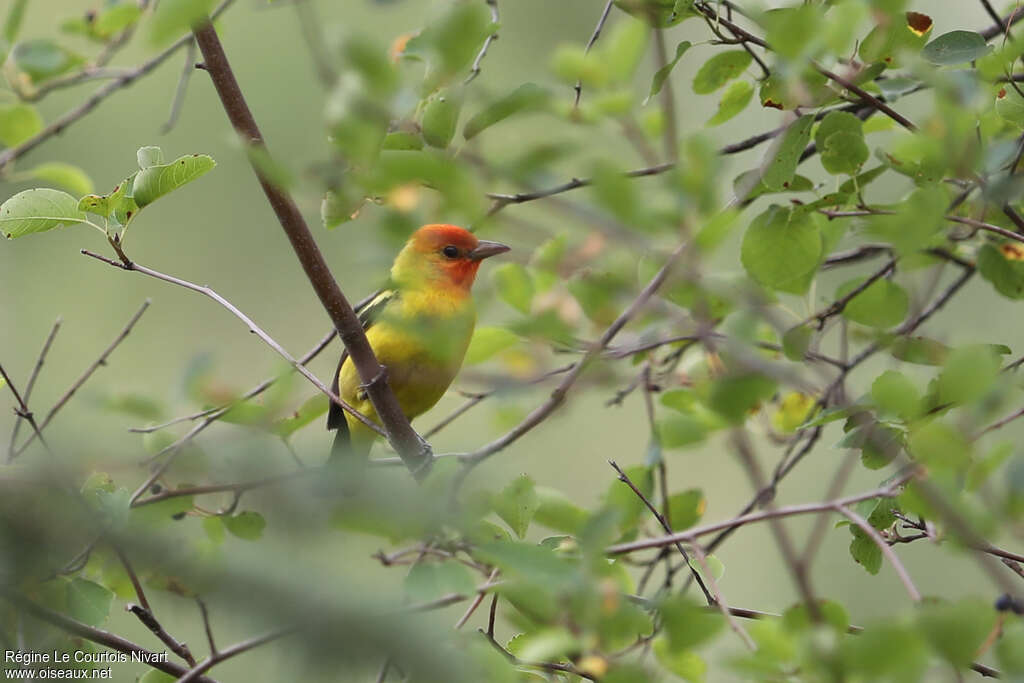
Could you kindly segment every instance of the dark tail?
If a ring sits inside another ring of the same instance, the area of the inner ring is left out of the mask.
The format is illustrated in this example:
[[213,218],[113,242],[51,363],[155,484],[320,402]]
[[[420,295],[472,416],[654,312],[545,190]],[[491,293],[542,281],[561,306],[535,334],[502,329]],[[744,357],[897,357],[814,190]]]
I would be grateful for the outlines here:
[[347,422],[343,414],[339,424],[335,427],[336,431],[328,461],[328,465],[338,465],[345,457],[351,453],[351,438]]

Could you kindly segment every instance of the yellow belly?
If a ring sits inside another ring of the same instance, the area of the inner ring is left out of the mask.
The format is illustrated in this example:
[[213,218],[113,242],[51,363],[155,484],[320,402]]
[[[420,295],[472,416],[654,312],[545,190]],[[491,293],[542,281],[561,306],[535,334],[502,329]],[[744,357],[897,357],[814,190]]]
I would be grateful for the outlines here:
[[[393,320],[382,320],[367,330],[367,337],[380,363],[386,368],[388,381],[403,411],[411,420],[433,407],[445,393],[459,371],[472,334],[474,318],[470,310],[469,314],[411,323]],[[364,415],[377,421],[377,413],[361,388],[361,381],[353,363],[348,358],[339,371],[339,395]],[[353,417],[346,414],[353,442],[372,440],[376,434]]]

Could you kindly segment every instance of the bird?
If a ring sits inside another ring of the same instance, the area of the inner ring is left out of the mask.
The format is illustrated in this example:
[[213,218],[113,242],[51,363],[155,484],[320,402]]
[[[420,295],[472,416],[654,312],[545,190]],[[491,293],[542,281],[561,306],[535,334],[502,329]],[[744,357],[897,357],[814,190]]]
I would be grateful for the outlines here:
[[[428,224],[416,230],[395,258],[387,284],[357,313],[378,362],[385,368],[387,380],[404,414],[411,420],[432,408],[443,396],[459,371],[474,330],[476,315],[471,289],[482,260],[511,250],[506,244],[479,239],[470,231],[451,224]],[[328,464],[365,462],[377,434],[357,418],[345,412],[337,402],[331,401],[326,428],[336,431]],[[341,355],[331,388],[334,393],[364,416],[379,423],[378,417],[357,371],[346,350]]]

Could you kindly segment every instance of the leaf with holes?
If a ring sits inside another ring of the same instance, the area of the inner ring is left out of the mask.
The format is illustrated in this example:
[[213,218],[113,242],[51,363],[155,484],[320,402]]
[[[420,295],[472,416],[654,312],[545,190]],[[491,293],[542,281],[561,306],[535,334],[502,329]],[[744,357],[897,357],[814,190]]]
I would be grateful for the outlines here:
[[157,199],[200,177],[214,168],[217,164],[212,158],[206,155],[194,154],[180,157],[170,164],[155,165],[142,169],[135,177],[133,189],[133,197],[139,208],[143,208]]
[[24,190],[0,204],[0,232],[10,239],[30,234],[48,231],[62,226],[78,224],[89,224],[87,217],[78,207],[78,201],[67,193],[47,188]]

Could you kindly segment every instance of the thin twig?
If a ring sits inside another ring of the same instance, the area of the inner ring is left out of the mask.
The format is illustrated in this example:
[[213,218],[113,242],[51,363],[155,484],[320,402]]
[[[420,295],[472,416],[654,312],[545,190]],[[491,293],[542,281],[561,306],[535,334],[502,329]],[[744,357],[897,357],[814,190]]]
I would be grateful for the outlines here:
[[[58,317],[55,321],[41,349],[28,381],[26,385],[23,398],[27,407],[29,403],[31,395],[40,372],[56,335],[59,330],[62,323],[62,318]],[[14,459],[15,445],[21,424],[21,420],[17,420],[14,425],[10,439],[8,449],[7,460],[9,464]]]
[[202,679],[204,673],[217,664],[231,658],[249,651],[267,643],[293,633],[297,629],[290,627],[271,632],[236,644],[214,654],[180,676],[176,683],[190,683]]
[[[469,73],[464,81],[464,85],[467,85],[475,79],[481,72],[481,65],[492,43],[500,37],[496,31],[487,36],[474,60]],[[491,19],[492,23],[496,25],[500,23],[500,15],[497,0],[485,0],[490,9]]]
[[187,47],[184,65],[179,77],[168,118],[162,126],[160,130],[162,134],[166,134],[172,130],[178,120],[184,101],[190,79],[195,70],[194,66],[195,62],[196,49],[195,40],[190,40]]
[[[626,484],[650,511],[668,535],[673,534],[673,530],[665,517],[638,488],[614,460],[610,460],[609,464],[618,474],[619,480]],[[696,568],[691,565],[689,556],[681,543],[674,543],[675,547],[689,567],[694,578],[703,593],[708,604],[713,605],[715,601]]]
[[[106,365],[109,357],[116,348],[122,343],[132,330],[134,326],[150,306],[151,302],[148,298],[133,315],[112,342],[55,403],[39,425],[39,432],[45,429],[60,411],[97,369]],[[36,437],[36,434],[31,434],[14,452],[11,460],[20,456]]]
[[[607,0],[596,25],[586,45],[584,53],[588,54],[591,49],[598,39],[606,22],[613,4],[614,0]],[[573,106],[574,110],[578,108],[581,96],[582,88],[582,82],[579,79],[574,86],[574,101]]]
[[200,598],[196,596],[196,601],[200,611],[211,656],[217,654],[218,650],[215,643],[207,607],[204,601]]
[[910,469],[887,486],[832,501],[792,505],[743,515],[664,536],[618,544],[608,547],[606,553],[613,556],[673,545],[677,542],[690,542],[702,536],[734,527],[738,527],[775,518],[834,511],[837,505],[850,506],[865,500],[877,498],[893,498],[899,495],[898,487],[917,474],[916,469]]

